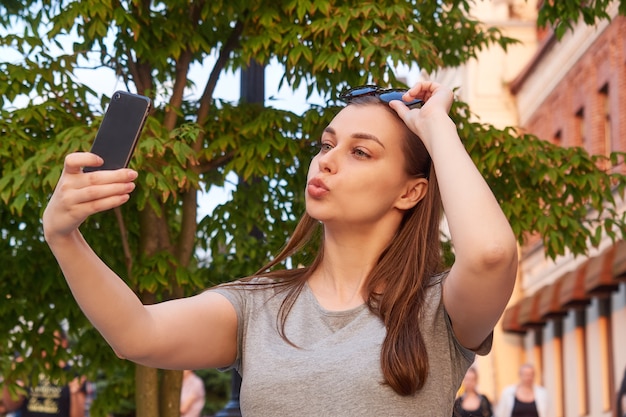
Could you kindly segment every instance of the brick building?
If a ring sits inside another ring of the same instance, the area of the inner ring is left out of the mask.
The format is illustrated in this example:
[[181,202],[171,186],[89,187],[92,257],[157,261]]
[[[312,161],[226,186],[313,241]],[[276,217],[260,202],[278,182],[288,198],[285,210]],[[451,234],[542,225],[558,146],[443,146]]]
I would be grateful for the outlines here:
[[[538,371],[537,382],[549,389],[553,416],[575,417],[579,416],[614,417],[616,401],[615,393],[626,368],[626,241],[612,242],[606,237],[598,248],[591,248],[587,257],[562,256],[555,260],[546,259],[540,242],[532,241],[520,250],[520,268],[515,293],[494,336],[494,347],[491,354],[478,360],[477,366],[481,375],[481,390],[496,402],[502,387],[517,381],[517,369],[523,362],[533,363]],[[617,2],[607,11],[613,19],[590,26],[581,23],[558,41],[549,30],[538,30],[535,26],[537,5],[533,0],[476,1],[475,14],[487,24],[501,28],[504,33],[522,40],[522,44],[508,52],[487,50],[476,60],[457,70],[437,74],[436,78],[453,87],[460,87],[460,95],[484,121],[498,126],[515,125],[541,138],[563,146],[583,146],[589,153],[605,155],[612,151],[626,151],[626,17],[617,17]],[[626,170],[624,164],[613,167],[607,164],[606,169]],[[621,200],[622,211],[626,211],[626,203]]]

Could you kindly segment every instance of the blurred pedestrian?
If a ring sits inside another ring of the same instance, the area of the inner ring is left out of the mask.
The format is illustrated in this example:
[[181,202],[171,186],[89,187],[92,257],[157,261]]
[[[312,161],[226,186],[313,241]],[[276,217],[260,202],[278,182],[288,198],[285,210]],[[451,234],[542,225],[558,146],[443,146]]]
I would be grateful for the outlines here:
[[537,417],[548,417],[549,400],[547,390],[542,386],[535,384],[535,370],[532,364],[523,364],[519,370],[519,383],[506,387],[501,393],[496,411],[496,417],[512,417],[516,416]]
[[621,384],[616,397],[617,407],[617,417],[626,417],[626,368],[622,379]]
[[462,393],[456,399],[454,405],[453,417],[492,417],[493,415],[492,404],[486,396],[478,392],[477,386],[478,384],[478,375],[477,370],[473,367],[469,367],[462,382]]

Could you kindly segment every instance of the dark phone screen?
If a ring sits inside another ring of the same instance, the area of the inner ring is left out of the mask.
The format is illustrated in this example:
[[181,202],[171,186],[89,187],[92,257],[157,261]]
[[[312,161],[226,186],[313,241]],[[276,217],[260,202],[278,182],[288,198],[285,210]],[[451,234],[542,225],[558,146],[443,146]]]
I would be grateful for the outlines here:
[[84,172],[100,170],[112,170],[127,167],[142,129],[150,107],[150,99],[140,95],[119,91],[114,93],[102,121],[93,144],[91,151],[104,159],[104,164],[99,167],[85,167]]

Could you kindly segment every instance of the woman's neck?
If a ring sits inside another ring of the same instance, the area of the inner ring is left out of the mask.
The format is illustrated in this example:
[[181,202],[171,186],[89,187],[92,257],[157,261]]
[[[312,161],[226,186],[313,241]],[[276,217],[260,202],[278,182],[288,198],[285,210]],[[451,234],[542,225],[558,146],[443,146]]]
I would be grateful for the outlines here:
[[323,259],[318,267],[312,274],[308,281],[311,289],[321,305],[330,310],[343,310],[355,307],[365,302],[366,295],[364,290],[368,276],[395,233],[379,223],[376,227],[329,227],[325,224]]
[[349,267],[344,259],[339,266],[329,260],[332,256],[327,257],[325,251],[325,259],[317,269],[310,277],[308,281],[309,286],[320,304],[326,309],[339,311],[350,309],[362,304],[365,300],[364,289],[365,282],[370,270],[369,266],[363,265],[356,267]]
[[478,395],[477,391],[475,390],[466,390],[463,395],[471,397],[477,397]]

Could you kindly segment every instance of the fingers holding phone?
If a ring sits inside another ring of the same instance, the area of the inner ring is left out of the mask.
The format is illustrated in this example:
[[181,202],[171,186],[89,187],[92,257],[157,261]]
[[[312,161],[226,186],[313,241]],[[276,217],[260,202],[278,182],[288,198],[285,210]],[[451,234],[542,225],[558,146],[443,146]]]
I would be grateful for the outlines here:
[[105,170],[95,172],[83,173],[83,167],[93,167],[102,165],[102,158],[92,153],[74,153],[66,156],[63,171],[52,196],[44,212],[43,219],[44,232],[47,241],[60,236],[66,236],[77,230],[80,225],[90,215],[117,207],[128,201],[129,195],[135,188],[134,181],[137,177],[137,172],[131,169]]
[[125,203],[135,186],[133,182],[137,178],[137,173],[127,168],[151,107],[151,101],[148,97],[117,90],[113,95],[105,113],[89,153],[76,153],[66,156],[63,173],[43,215],[44,233],[47,240],[60,236],[68,235],[75,231],[86,218],[95,213],[108,210]]

